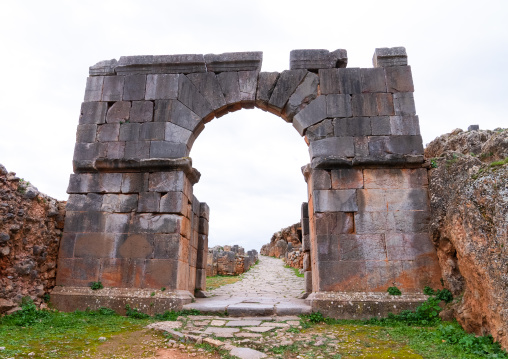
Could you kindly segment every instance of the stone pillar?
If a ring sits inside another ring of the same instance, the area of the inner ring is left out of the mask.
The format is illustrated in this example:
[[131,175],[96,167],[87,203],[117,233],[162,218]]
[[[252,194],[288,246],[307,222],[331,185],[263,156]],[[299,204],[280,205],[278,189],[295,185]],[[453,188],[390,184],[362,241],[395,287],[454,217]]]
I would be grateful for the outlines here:
[[306,292],[307,297],[312,291],[312,277],[311,254],[311,245],[309,229],[309,219],[308,202],[303,202],[301,208],[301,217],[302,239],[302,250],[304,253],[303,266],[305,282]]
[[207,204],[203,202],[204,203],[200,203],[199,217],[198,236],[197,254],[196,275],[196,283],[195,287],[197,291],[202,291],[206,290],[207,260],[208,262],[208,234],[209,208]]
[[[193,239],[197,243],[197,229],[193,231],[194,214],[191,199],[195,200],[192,194],[192,187],[199,177],[199,173],[191,167],[190,159],[178,160],[144,160],[124,162],[120,168],[118,160],[101,160],[95,162],[96,172],[89,172],[87,167],[76,167],[68,188],[67,216],[59,256],[56,288],[52,294],[52,301],[58,309],[63,310],[109,307],[122,313],[126,304],[137,307],[146,312],[154,313],[178,307],[193,299],[197,249],[195,249]],[[105,289],[90,290],[92,282],[101,282]]]

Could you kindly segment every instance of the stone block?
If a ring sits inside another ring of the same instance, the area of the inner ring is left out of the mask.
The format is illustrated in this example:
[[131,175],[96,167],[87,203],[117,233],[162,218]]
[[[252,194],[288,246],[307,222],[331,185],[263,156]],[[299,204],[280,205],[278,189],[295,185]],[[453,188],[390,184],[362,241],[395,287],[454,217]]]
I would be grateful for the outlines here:
[[281,73],[277,81],[277,83],[268,102],[268,106],[273,110],[280,113],[288,101],[290,97],[303,80],[307,72],[306,70],[301,69],[299,70],[286,70]]
[[308,127],[305,133],[306,138],[311,142],[317,140],[325,138],[334,136],[334,131],[333,124],[331,119],[326,119],[315,125]]
[[307,49],[303,50],[292,50],[290,53],[290,70],[301,69],[305,69],[311,71],[316,71],[320,69],[331,68],[346,67],[348,61],[347,52],[345,49],[339,49],[332,52],[322,49]]
[[377,101],[376,94],[366,93],[368,94],[356,94],[352,95],[352,108],[353,116],[378,116]]
[[179,143],[183,143],[187,144],[192,134],[192,132],[171,122],[165,123],[164,137],[164,141],[165,140],[169,142]]
[[148,140],[159,141],[164,140],[165,134],[165,123],[161,122],[149,122],[145,123],[142,123],[140,129],[140,140]]
[[236,71],[260,71],[263,56],[263,52],[230,52],[232,53],[214,54],[208,54],[204,55],[207,71],[216,73]]
[[341,93],[340,90],[339,69],[320,69],[318,73],[319,73],[320,85],[320,90],[322,95],[333,94],[337,94]]
[[106,233],[127,233],[128,231],[130,219],[130,214],[118,213],[105,213],[104,215],[105,223],[104,228]]
[[70,194],[68,200],[66,204],[66,211],[99,211],[101,210],[103,195],[92,193],[86,194]]
[[382,93],[387,92],[387,88],[386,84],[385,73],[383,68],[360,68],[361,93]]
[[139,195],[138,208],[138,212],[159,212],[160,201],[161,197],[160,193],[154,192],[141,192]]
[[115,68],[117,64],[117,60],[116,59],[112,59],[110,60],[104,60],[99,62],[94,65],[89,67],[89,74],[90,76],[111,75],[115,75]]
[[209,230],[208,222],[206,219],[201,217],[200,219],[199,217],[199,234],[209,235],[208,234],[208,228]]
[[185,76],[180,76],[178,88],[178,100],[186,106],[201,118],[205,118],[213,112],[211,106],[208,102],[189,79]]
[[99,175],[94,173],[80,173],[76,174],[71,174],[67,191],[68,194],[77,193],[100,192]]
[[133,234],[129,235],[120,237],[117,244],[117,258],[142,259],[153,258],[154,248],[153,241],[154,243],[153,235],[149,234]]
[[395,47],[391,48],[376,48],[373,58],[373,65],[375,68],[397,66],[406,66],[408,62],[407,61],[407,55],[406,51],[404,47]]
[[352,136],[366,136],[371,135],[371,119],[367,117],[355,117],[351,118],[337,118],[333,120],[334,133],[336,137],[344,138],[348,138]]
[[429,199],[428,190],[425,188],[413,188],[411,189],[392,189],[386,190],[386,194],[387,208],[390,211],[397,211],[418,210],[425,211],[429,209]]
[[308,234],[302,236],[302,249],[305,251],[310,251],[311,249],[311,244],[310,235]]
[[333,169],[331,172],[331,179],[332,189],[354,189],[363,188],[363,173],[361,169],[353,168],[343,168],[339,169]]
[[97,140],[100,142],[104,142],[117,141],[119,140],[120,124],[118,123],[112,123],[110,124],[104,124],[98,125],[97,132]]
[[331,181],[330,172],[325,170],[317,169],[315,169],[311,171],[311,189],[314,190],[326,190],[331,189]]
[[136,193],[143,192],[148,190],[148,174],[138,173],[122,173],[121,193]]
[[216,76],[213,72],[207,72],[205,73],[196,73],[188,74],[187,76],[189,79],[209,103],[214,111],[225,106],[226,104],[222,91]]
[[302,233],[305,237],[305,235],[309,235],[309,227],[310,223],[309,222],[309,218],[301,218]]
[[70,212],[66,215],[64,227],[65,232],[76,233],[97,232],[103,232],[105,224],[105,213],[101,212],[93,211],[89,211],[85,212]]
[[102,92],[104,80],[104,76],[94,76],[92,77],[88,77],[87,79],[84,100],[84,102],[90,102],[101,101],[102,97]]
[[435,253],[435,249],[430,238],[428,233],[395,234],[386,234],[386,247],[388,256],[388,260],[409,260],[407,261],[415,260],[417,257]]
[[139,123],[125,123],[120,126],[119,136],[119,140],[122,141],[138,141],[140,138],[140,132],[141,124]]
[[355,233],[355,224],[353,214],[353,212],[327,212],[323,213],[316,213],[314,217],[315,225],[315,230],[317,235],[331,235],[348,234]]
[[[367,290],[366,280],[367,274],[366,265],[366,261],[361,260],[359,261],[321,261],[317,263],[317,272],[315,275],[319,278],[319,282],[317,286],[317,290],[322,291],[341,292],[345,291],[358,292],[362,292]],[[317,291],[315,287],[313,291]]]
[[149,179],[149,190],[153,192],[186,192],[186,188],[188,185],[188,181],[182,171],[172,171],[170,172],[155,172],[150,174]]
[[150,141],[127,141],[125,149],[125,159],[145,159],[149,158],[150,154]]
[[209,221],[210,208],[209,207],[206,202],[200,202],[199,212],[199,216]]
[[125,121],[129,120],[130,113],[131,107],[131,103],[128,101],[118,101],[113,104],[108,110],[106,118],[106,122],[111,123],[125,122]]
[[238,74],[239,85],[240,97],[243,106],[247,106],[251,105],[254,106],[255,102],[257,83],[258,71],[239,71]]
[[272,94],[278,80],[280,73],[278,72],[260,72],[258,76],[258,82],[256,96],[256,105],[262,109],[266,110],[268,102]]
[[416,169],[364,169],[364,181],[366,189],[401,189],[422,188],[428,186],[428,182],[427,169],[423,168]]
[[59,259],[68,258],[73,258],[74,256],[74,250],[76,234],[74,233],[64,233],[60,242],[60,244],[58,253],[58,257]]
[[340,235],[339,240],[340,256],[339,260],[344,261],[359,261],[363,260],[368,261],[384,261],[387,259],[387,255],[385,245],[384,235],[380,234],[368,234],[366,235],[350,234],[348,235]]
[[318,157],[327,157],[331,156],[338,157],[354,157],[354,144],[353,137],[332,137],[311,142],[309,149],[310,156],[312,159]]
[[179,230],[181,235],[186,231],[188,231],[188,224],[186,224],[186,218],[178,215],[172,214],[161,214],[163,215],[154,216],[152,219],[149,227],[153,233],[178,233]]
[[[179,158],[188,156],[189,150],[185,143],[177,143],[162,141],[152,141],[150,147],[150,158]],[[164,134],[164,132],[161,133]]]
[[196,289],[204,291],[205,289],[206,291],[206,269],[197,269],[196,272]]
[[106,146],[106,151],[107,155],[105,156],[109,159],[120,159],[124,158],[125,152],[125,142],[107,142],[101,144]]
[[389,67],[385,68],[386,77],[387,85],[387,91],[391,93],[404,92],[414,92],[414,88],[411,70],[411,66],[397,66],[393,67]]
[[129,118],[130,122],[152,122],[154,114],[154,105],[152,101],[133,101],[132,106],[130,112],[130,116]]
[[390,118],[387,116],[381,116],[377,117],[371,117],[371,127],[372,135],[379,136],[390,135],[391,133],[391,129]]
[[413,93],[395,93],[393,96],[395,115],[416,115],[416,111]]
[[[326,95],[326,107],[327,117],[349,117],[353,116],[354,112],[354,103],[352,104],[351,100],[351,96],[347,95],[337,94]],[[362,96],[360,95],[354,95],[353,99],[357,96]]]
[[327,117],[326,104],[326,96],[320,96],[315,99],[308,105],[302,110],[294,116],[293,121],[293,125],[302,137],[304,135],[307,128],[320,122]]
[[387,211],[388,207],[386,195],[386,191],[382,189],[357,189],[357,200],[359,212],[380,212]]
[[178,214],[185,215],[187,204],[188,206],[188,200],[186,196],[181,192],[168,192],[161,197],[160,204],[160,208],[159,212],[164,213],[173,213]]
[[387,155],[419,155],[423,154],[423,146],[421,136],[376,136],[371,138],[369,144],[369,149],[370,155],[377,157],[383,157]]
[[91,283],[98,280],[100,264],[99,259],[93,258],[74,258],[70,259],[64,259],[59,262],[59,268],[56,279],[57,285],[89,287]]
[[125,76],[123,94],[122,100],[126,101],[135,101],[144,100],[145,98],[146,79],[146,75],[142,74],[136,74],[134,75],[129,75]]
[[239,85],[239,77],[238,72],[222,72],[216,76],[219,83],[226,102],[228,105],[240,102],[241,98],[240,90]]
[[291,121],[295,114],[301,110],[309,103],[317,97],[318,92],[319,78],[316,74],[310,72],[306,74],[306,75],[301,84],[297,87],[295,91],[290,97],[283,111],[284,115],[287,119]]
[[180,75],[174,74],[148,74],[146,81],[146,88],[145,99],[148,100],[171,99],[176,99],[178,95],[179,81]]
[[387,219],[387,231],[391,232],[400,233],[429,233],[430,213],[427,211],[395,211],[393,212],[388,212]]
[[155,259],[169,259],[178,260],[180,249],[180,234],[155,234],[154,239],[154,249],[153,254]]
[[377,109],[377,114],[380,116],[387,116],[395,114],[394,108],[393,95],[389,93],[377,93],[376,95]]
[[338,70],[339,80],[339,93],[344,94],[361,94],[360,69],[358,68],[343,68]]
[[115,68],[116,73],[125,75],[134,74],[173,74],[199,72],[206,72],[206,68],[203,55],[197,54],[179,54],[175,55],[153,55],[131,56],[121,56]]
[[73,160],[76,161],[91,160],[95,160],[98,156],[99,158],[99,144],[97,143],[76,143],[74,149],[74,153]]
[[305,288],[306,293],[311,293],[313,289],[312,284],[312,272],[308,271],[307,270],[304,274]]
[[81,106],[81,111],[79,120],[79,124],[101,124],[106,122],[106,115],[108,107],[107,102],[84,102]]
[[304,252],[303,263],[303,268],[304,272],[306,271],[310,271],[311,269],[311,261],[310,254],[311,253],[307,252],[305,254]]
[[368,157],[370,153],[369,152],[368,144],[369,142],[369,137],[365,136],[361,136],[363,137],[354,137],[354,145],[355,157],[359,158],[360,157]]
[[99,173],[99,183],[101,192],[110,193],[120,193],[121,191],[122,177],[122,173]]
[[82,125],[78,125],[77,131],[76,134],[76,142],[85,143],[91,143],[95,142],[96,138],[97,126],[96,124],[84,124]]
[[101,101],[120,101],[122,100],[124,81],[124,76],[104,76],[104,82]]
[[355,229],[357,234],[383,234],[389,230],[387,222],[387,217],[388,215],[386,209],[384,211],[380,211],[368,212],[360,211],[354,214]]
[[356,196],[356,190],[350,189],[348,190],[319,190],[313,191],[314,207],[314,212],[353,212],[358,211]]
[[131,288],[136,286],[136,276],[140,270],[137,268],[138,262],[129,259],[117,258],[103,258],[100,262],[100,270],[99,279],[104,286],[108,288]]
[[467,131],[475,131],[479,130],[479,125],[472,125],[468,126],[468,127]]
[[136,210],[138,207],[138,195],[136,194],[124,195],[120,194],[104,194],[102,204],[100,210],[104,212],[130,212]]
[[159,289],[163,287],[169,288],[173,288],[177,282],[178,276],[178,261],[174,260],[160,259],[152,259],[146,261],[145,274],[143,282],[143,287],[148,288]]

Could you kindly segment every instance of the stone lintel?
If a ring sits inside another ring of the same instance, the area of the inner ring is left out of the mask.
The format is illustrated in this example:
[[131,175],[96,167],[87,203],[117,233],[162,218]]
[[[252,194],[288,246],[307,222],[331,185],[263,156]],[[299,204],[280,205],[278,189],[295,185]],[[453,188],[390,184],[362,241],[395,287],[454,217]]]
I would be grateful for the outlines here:
[[423,155],[404,155],[391,154],[381,157],[368,156],[364,157],[346,158],[333,156],[319,157],[312,159],[311,168],[328,169],[344,167],[365,166],[401,167],[406,168],[418,168],[423,166],[425,161]]
[[373,58],[373,66],[377,67],[406,66],[408,64],[407,57],[406,49],[403,47],[394,47],[390,48],[376,48]]
[[389,313],[397,314],[404,310],[414,310],[421,304],[427,300],[428,296],[421,294],[403,294],[399,296],[394,296],[387,293],[369,292],[314,292],[307,297],[306,303],[311,306],[314,312],[320,311],[324,316],[339,319],[369,319],[375,317],[380,318],[387,317]]
[[115,69],[118,63],[116,59],[113,59],[109,60],[104,60],[99,62],[94,65],[89,67],[89,75],[92,76],[111,75],[115,75]]
[[206,68],[208,72],[214,72],[219,73],[219,72],[242,71],[260,71],[262,62],[263,53],[259,51],[257,52],[237,52],[218,54],[207,54],[203,56],[206,63]]
[[[182,290],[167,290],[163,291],[151,289],[127,288],[104,288],[100,290],[93,290],[88,287],[66,287],[56,286],[51,293],[51,301],[59,311],[69,312],[79,310],[83,311],[87,309],[96,310],[102,307],[110,308],[119,314],[125,315],[126,311],[125,308],[127,304],[132,308],[136,308],[140,311],[147,314],[152,315],[159,313],[163,313],[167,310],[180,311],[184,305],[192,302],[194,298],[190,292]],[[155,293],[154,297],[151,293]]]
[[348,62],[347,51],[344,49],[339,49],[332,52],[324,49],[299,49],[290,51],[290,70],[299,69],[306,69],[310,71],[316,71],[320,69],[331,68],[342,68],[346,67]]
[[205,60],[202,54],[184,54],[180,55],[153,55],[131,56],[121,56],[115,68],[115,73],[119,75],[136,74],[168,74],[206,72]]

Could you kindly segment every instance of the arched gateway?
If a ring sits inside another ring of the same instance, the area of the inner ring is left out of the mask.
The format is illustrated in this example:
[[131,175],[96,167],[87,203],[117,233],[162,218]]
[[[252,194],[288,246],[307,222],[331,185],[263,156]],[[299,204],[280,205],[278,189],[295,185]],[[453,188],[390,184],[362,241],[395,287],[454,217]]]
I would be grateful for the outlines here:
[[[440,275],[437,257],[428,233],[429,208],[427,170],[424,166],[423,149],[414,103],[411,71],[404,48],[382,48],[375,51],[372,68],[347,68],[346,50],[293,50],[290,57],[290,71],[261,73],[262,52],[234,53],[215,55],[130,56],[98,63],[90,68],[78,127],[64,233],[59,254],[57,284],[51,299],[62,311],[108,306],[122,312],[126,304],[151,313],[180,308],[191,301],[195,292],[205,289],[209,208],[193,195],[193,186],[201,177],[188,156],[194,141],[210,120],[236,110],[257,107],[271,112],[293,125],[309,146],[310,163],[302,169],[308,186],[308,202],[302,206],[302,225],[306,255],[304,263],[309,303],[317,310],[335,317],[369,317],[409,308],[425,299],[421,293],[424,286],[438,287]],[[387,296],[386,289],[394,284],[405,294],[399,297]],[[89,284],[99,281],[106,287],[102,291],[92,291]]]

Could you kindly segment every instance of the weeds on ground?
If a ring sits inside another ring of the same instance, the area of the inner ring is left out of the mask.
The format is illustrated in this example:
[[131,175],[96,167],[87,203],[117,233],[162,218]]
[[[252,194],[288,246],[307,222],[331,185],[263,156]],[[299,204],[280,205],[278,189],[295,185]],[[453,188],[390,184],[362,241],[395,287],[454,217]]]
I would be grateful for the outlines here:
[[286,268],[291,269],[297,277],[302,277],[300,278],[304,277],[304,273],[300,273],[300,269],[298,268],[292,267],[286,264],[285,263],[284,268]]

